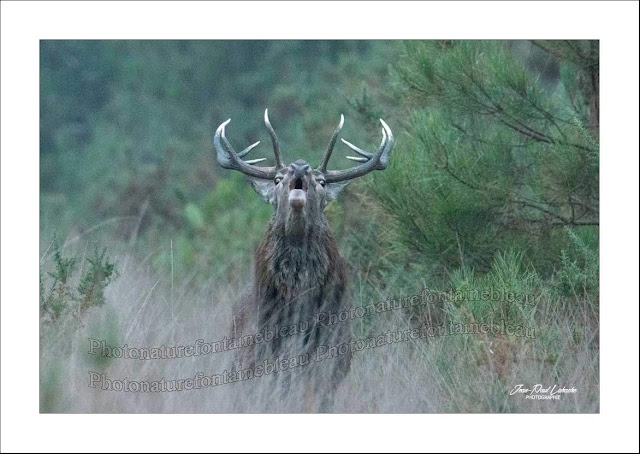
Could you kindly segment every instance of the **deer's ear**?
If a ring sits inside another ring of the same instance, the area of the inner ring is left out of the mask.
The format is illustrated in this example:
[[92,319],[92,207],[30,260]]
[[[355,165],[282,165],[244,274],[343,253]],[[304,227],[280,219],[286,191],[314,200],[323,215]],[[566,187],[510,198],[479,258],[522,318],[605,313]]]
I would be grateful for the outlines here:
[[327,204],[337,198],[340,193],[350,182],[344,183],[327,183],[325,187],[326,199]]
[[247,178],[256,193],[258,193],[265,202],[273,204],[273,193],[274,183],[271,181],[257,179],[251,178]]

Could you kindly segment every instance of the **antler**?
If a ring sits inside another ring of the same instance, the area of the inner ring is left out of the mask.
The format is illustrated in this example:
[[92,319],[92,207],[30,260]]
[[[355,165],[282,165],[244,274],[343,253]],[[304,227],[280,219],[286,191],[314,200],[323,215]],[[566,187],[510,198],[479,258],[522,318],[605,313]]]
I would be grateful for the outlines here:
[[330,158],[336,141],[339,133],[343,126],[344,122],[344,117],[341,113],[341,118],[339,123],[333,134],[326,151],[323,160],[317,170],[325,174],[328,162]]
[[275,132],[269,120],[268,115],[268,109],[265,109],[264,118],[264,123],[268,130],[271,137],[274,153],[276,160],[276,165],[278,169],[284,168],[285,166],[282,160],[280,152],[279,143]]
[[261,167],[252,165],[266,160],[266,158],[260,158],[245,161],[241,159],[260,143],[259,141],[249,146],[237,154],[224,134],[226,126],[232,119],[227,120],[218,127],[214,137],[214,144],[217,154],[217,159],[221,167],[228,169],[233,169],[241,172],[246,175],[262,179],[273,179],[277,171],[284,167],[280,153],[278,140],[276,134],[271,125],[268,118],[268,111],[266,108],[264,118],[265,124],[271,136],[276,162],[276,167]]
[[376,153],[371,153],[363,150],[343,139],[342,142],[362,157],[357,157],[347,156],[347,158],[363,164],[345,170],[327,171],[326,169],[331,153],[339,132],[343,124],[343,117],[341,117],[341,121],[332,138],[322,163],[318,170],[324,173],[325,178],[328,183],[337,182],[353,179],[364,175],[374,170],[382,170],[386,168],[393,145],[394,139],[392,132],[387,124],[381,118],[382,130],[382,141]]

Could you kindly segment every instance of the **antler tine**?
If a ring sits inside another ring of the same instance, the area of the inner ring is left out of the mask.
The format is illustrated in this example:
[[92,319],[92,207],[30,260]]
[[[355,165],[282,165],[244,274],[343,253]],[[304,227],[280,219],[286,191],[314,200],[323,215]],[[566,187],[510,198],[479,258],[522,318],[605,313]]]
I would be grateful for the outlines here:
[[388,141],[388,145],[384,149],[380,157],[378,165],[376,170],[384,170],[388,164],[389,157],[394,143],[394,137],[392,131],[383,119],[380,119],[383,129],[383,135],[386,130],[386,132]]
[[338,182],[353,179],[364,175],[374,170],[383,170],[387,166],[389,157],[394,143],[394,137],[391,130],[384,120],[380,119],[382,126],[382,141],[376,153],[369,153],[343,140],[344,143],[363,157],[353,157],[347,156],[347,158],[361,163],[360,165],[344,170],[332,171],[324,172],[326,181],[329,182]]
[[[345,158],[359,162],[366,162],[375,156],[375,153],[371,153],[361,149],[358,147],[343,139],[340,140],[348,146],[354,151],[364,157],[363,158],[359,158],[348,156]],[[387,135],[383,127],[382,132],[382,140],[380,146],[381,148],[386,143]]]
[[266,158],[259,158],[250,160],[243,161],[247,164],[255,164],[261,162],[266,161]]
[[251,165],[265,160],[265,158],[254,159],[248,161],[244,161],[240,158],[249,153],[259,142],[253,144],[243,150],[237,154],[227,139],[225,133],[226,126],[231,120],[229,119],[219,126],[214,137],[214,146],[216,150],[217,159],[220,165],[224,168],[237,170],[248,176],[264,179],[272,179],[276,173],[276,167],[260,167]]
[[346,156],[347,159],[358,162],[364,163],[368,161],[368,159],[363,157],[358,157]]
[[[258,141],[251,145],[250,145],[246,148],[237,154],[239,158],[242,158],[248,154],[254,148],[259,144],[260,144],[260,141]],[[261,160],[266,160],[266,158],[261,158]],[[245,161],[248,162],[250,161]]]
[[339,123],[333,134],[326,151],[323,160],[317,170],[323,173],[325,173],[330,158],[337,139],[338,135],[344,124],[344,116],[345,115],[341,114],[341,118]]
[[[361,149],[343,138],[341,138],[341,141],[350,148],[358,154],[368,159],[365,160],[365,161],[369,159],[374,156],[374,153],[368,152]],[[386,136],[383,129],[383,141]]]
[[275,157],[276,161],[276,166],[279,170],[285,167],[281,157],[278,139],[276,134],[269,120],[268,115],[268,107],[264,114],[264,121],[267,128],[271,137]]

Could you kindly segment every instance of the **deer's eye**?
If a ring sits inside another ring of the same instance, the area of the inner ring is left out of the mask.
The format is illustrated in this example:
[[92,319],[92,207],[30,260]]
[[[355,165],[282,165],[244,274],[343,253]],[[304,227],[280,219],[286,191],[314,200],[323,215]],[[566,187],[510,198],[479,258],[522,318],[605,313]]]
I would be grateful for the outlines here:
[[325,187],[326,183],[325,180],[321,179],[319,179],[318,182],[322,187]]
[[276,177],[274,180],[274,182],[276,185],[280,183],[282,181],[282,177]]

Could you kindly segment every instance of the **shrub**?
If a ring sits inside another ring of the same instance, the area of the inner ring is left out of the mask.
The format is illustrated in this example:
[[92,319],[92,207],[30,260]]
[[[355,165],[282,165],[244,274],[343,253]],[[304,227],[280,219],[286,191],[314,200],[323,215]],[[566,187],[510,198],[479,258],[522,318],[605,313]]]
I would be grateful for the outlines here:
[[[397,69],[399,84],[404,90],[404,101],[407,106],[407,133],[399,137],[394,159],[385,172],[374,177],[372,187],[385,210],[397,220],[402,241],[440,265],[442,271],[467,266],[487,272],[496,253],[512,248],[523,252],[525,261],[531,261],[540,272],[550,276],[558,259],[558,251],[569,246],[561,228],[587,229],[598,225],[598,157],[597,90],[585,83],[597,71],[598,57],[597,42],[537,43],[548,53],[546,58],[560,66],[556,83],[547,82],[506,42],[477,41],[415,42],[406,43],[405,53]],[[578,47],[582,60],[573,54],[568,46]]]
[[[95,243],[93,257],[86,259],[88,264],[86,270],[80,275],[76,274],[78,262],[77,256],[69,257],[64,256],[57,236],[55,236],[52,243],[53,252],[51,260],[53,271],[47,273],[52,282],[47,284],[42,267],[47,264],[40,263],[40,299],[41,315],[44,320],[55,321],[65,314],[73,314],[79,318],[90,307],[104,305],[105,301],[104,290],[118,275],[115,264],[106,257],[106,247],[101,250]],[[78,282],[77,286],[72,283]]]

